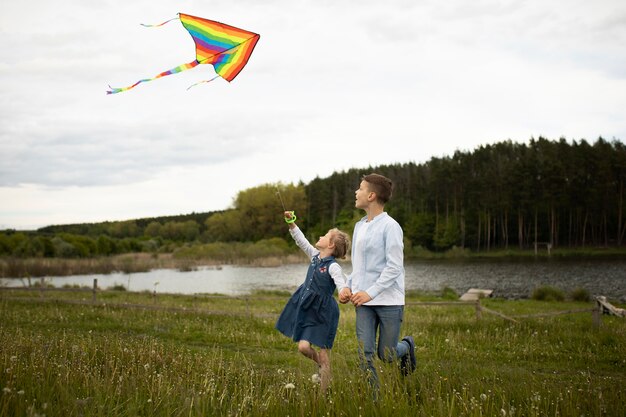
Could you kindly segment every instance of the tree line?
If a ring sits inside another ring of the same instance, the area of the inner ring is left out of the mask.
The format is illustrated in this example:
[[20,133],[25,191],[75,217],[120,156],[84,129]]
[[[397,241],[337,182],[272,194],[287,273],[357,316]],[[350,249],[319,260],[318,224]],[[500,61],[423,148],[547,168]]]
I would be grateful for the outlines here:
[[388,212],[400,222],[411,244],[435,250],[445,250],[455,246],[481,251],[496,248],[530,248],[537,244],[549,244],[553,247],[623,246],[626,229],[625,212],[626,146],[617,140],[610,142],[600,138],[592,144],[584,140],[568,142],[564,139],[552,141],[539,137],[526,144],[507,141],[480,147],[471,152],[457,151],[450,157],[432,158],[426,163],[382,166],[333,174],[329,179],[314,179],[307,187],[310,222],[324,228],[335,223],[349,223],[353,213],[354,192],[362,174],[375,171],[394,179],[395,187],[394,196],[387,206]]
[[610,142],[600,138],[591,144],[584,140],[568,142],[564,138],[554,142],[540,137],[525,143],[504,142],[482,146],[472,151],[456,151],[452,156],[434,157],[422,164],[411,163],[387,165],[336,172],[326,178],[316,178],[307,184],[266,184],[239,192],[229,210],[117,222],[49,226],[30,232],[5,231],[0,234],[0,254],[24,257],[86,257],[131,252],[171,252],[186,246],[220,242],[253,242],[275,238],[290,240],[282,219],[283,204],[298,215],[298,223],[313,239],[335,226],[350,232],[363,213],[354,208],[354,193],[363,175],[374,171],[394,180],[394,194],[386,209],[403,226],[407,245],[441,252],[456,247],[479,251],[514,248],[525,249],[541,244],[557,247],[594,247],[623,246],[626,233],[626,217],[624,212],[626,173],[626,145],[616,140]]

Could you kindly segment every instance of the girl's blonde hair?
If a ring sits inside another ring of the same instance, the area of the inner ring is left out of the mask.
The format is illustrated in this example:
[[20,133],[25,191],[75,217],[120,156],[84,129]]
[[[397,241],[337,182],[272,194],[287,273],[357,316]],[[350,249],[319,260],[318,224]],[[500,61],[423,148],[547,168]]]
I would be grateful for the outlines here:
[[336,228],[330,230],[332,237],[332,241],[335,245],[335,249],[333,253],[333,257],[337,258],[344,259],[349,249],[350,243],[350,238],[348,234]]

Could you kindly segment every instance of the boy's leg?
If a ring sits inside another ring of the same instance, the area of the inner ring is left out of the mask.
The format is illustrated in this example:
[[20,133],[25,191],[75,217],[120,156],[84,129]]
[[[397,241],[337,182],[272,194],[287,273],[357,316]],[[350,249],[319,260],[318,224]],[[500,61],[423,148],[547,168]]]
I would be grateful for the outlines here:
[[376,349],[376,332],[379,322],[375,311],[373,307],[365,306],[356,307],[356,331],[359,348],[360,367],[368,374],[368,379],[372,387],[376,390],[378,389],[378,376],[374,364],[374,357]]
[[380,359],[386,362],[391,362],[406,355],[409,350],[409,344],[403,341],[398,342],[400,333],[401,324],[403,320],[403,314],[404,306],[399,305],[397,306],[378,306],[376,309],[380,322],[380,333],[377,353]]

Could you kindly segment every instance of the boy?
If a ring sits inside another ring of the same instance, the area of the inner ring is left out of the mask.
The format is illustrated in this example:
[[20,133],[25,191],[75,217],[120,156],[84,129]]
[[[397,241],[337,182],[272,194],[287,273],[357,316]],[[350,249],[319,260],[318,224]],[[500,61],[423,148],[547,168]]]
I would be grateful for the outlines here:
[[[391,197],[393,185],[391,180],[379,174],[370,174],[363,177],[358,190],[355,191],[355,207],[365,211],[366,216],[355,225],[352,246],[352,260],[353,270],[348,279],[349,291],[340,293],[340,302],[345,303],[350,301],[356,306],[356,330],[362,367],[369,372],[370,383],[377,391],[379,386],[378,376],[373,363],[374,351],[384,362],[391,362],[399,358],[401,371],[405,376],[415,370],[416,364],[414,339],[408,335],[398,342],[405,301],[403,255],[403,233],[399,224],[384,211],[384,206]],[[379,331],[379,342],[376,348],[376,337]]]

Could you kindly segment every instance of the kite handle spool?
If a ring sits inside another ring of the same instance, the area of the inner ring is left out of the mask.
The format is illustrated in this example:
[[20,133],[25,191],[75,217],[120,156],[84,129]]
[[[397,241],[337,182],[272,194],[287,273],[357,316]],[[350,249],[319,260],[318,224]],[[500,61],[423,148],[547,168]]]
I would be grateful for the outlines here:
[[294,211],[287,211],[285,212],[290,214],[290,217],[287,217],[287,215],[285,215],[284,219],[287,224],[289,224],[294,223],[297,219],[297,218]]

